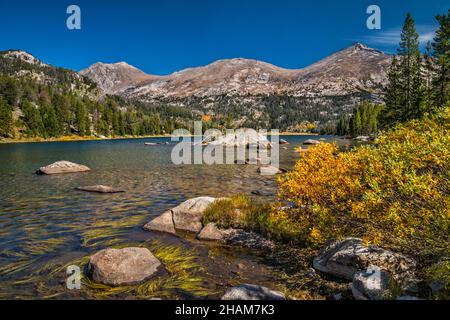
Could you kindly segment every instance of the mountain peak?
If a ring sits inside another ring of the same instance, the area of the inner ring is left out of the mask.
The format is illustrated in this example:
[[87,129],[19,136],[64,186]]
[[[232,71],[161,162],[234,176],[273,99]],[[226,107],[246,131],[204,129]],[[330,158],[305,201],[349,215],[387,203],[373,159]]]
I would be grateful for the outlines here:
[[1,53],[2,56],[11,59],[18,59],[31,64],[42,66],[48,66],[42,62],[31,54],[25,51],[21,50],[8,50]]
[[150,76],[124,62],[120,62],[113,64],[97,64],[80,72],[96,82],[108,93],[114,93],[130,97],[150,100],[154,97],[172,98],[197,97],[208,97],[224,95],[255,95],[275,93],[284,93],[307,96],[319,95],[339,96],[348,94],[359,90],[376,91],[383,83],[387,69],[390,64],[390,56],[384,54],[380,51],[370,48],[366,45],[358,42],[331,55],[303,69],[287,69],[262,61],[240,57],[236,58],[217,60],[207,65],[189,68],[163,76]]
[[134,66],[122,61],[123,62],[109,63],[98,62],[85,69],[81,70],[79,73],[94,80],[103,91],[108,94],[117,92],[122,90],[129,86],[142,81],[155,78],[154,76],[148,75]]
[[379,50],[372,48],[371,48],[365,44],[358,42],[356,42],[351,46],[343,50],[351,50],[355,51],[370,52],[380,54],[385,54],[385,53]]

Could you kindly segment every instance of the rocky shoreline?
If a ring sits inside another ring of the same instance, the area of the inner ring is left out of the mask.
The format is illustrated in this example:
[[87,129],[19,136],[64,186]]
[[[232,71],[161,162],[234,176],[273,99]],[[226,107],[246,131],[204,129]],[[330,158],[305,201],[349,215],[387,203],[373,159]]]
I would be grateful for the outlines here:
[[[324,283],[333,290],[324,293],[326,298],[337,299],[375,300],[386,299],[417,299],[422,288],[428,285],[417,276],[416,261],[404,255],[372,245],[366,246],[360,238],[347,238],[330,242],[319,252],[311,253],[306,247],[302,259],[306,261],[297,273],[310,285],[305,286],[310,292],[310,297],[316,297]],[[211,205],[227,198],[218,198],[205,196],[189,199],[155,217],[143,226],[144,231],[164,233],[177,237],[184,237],[188,234],[203,242],[212,242],[222,245],[253,250],[279,260],[279,244],[255,232],[236,228],[221,229],[215,222],[205,222],[205,212]],[[93,282],[112,286],[135,285],[154,277],[164,277],[166,268],[148,249],[136,247],[108,248],[98,251],[90,257],[86,274]],[[242,283],[227,290],[221,299],[258,300],[263,299],[290,299],[291,297],[276,290],[255,284]],[[61,161],[39,168],[36,173],[49,175],[88,172],[91,168],[66,161]],[[81,191],[103,193],[115,193],[124,191],[109,186],[97,185],[75,188]],[[298,248],[288,246],[289,250]],[[396,287],[396,293],[391,289]]]

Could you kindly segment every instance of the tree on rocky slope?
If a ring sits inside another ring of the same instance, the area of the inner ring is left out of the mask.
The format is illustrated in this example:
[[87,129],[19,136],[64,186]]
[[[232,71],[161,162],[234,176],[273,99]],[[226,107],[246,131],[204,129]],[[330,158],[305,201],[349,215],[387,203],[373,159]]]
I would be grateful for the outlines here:
[[419,36],[416,30],[414,21],[410,13],[408,13],[403,27],[397,57],[394,57],[389,74],[389,84],[386,91],[386,112],[384,119],[386,125],[397,122],[401,122],[420,117],[424,113],[423,106],[423,87],[421,74],[420,70],[421,66],[421,55],[419,49]]
[[445,14],[436,16],[436,19],[439,23],[439,27],[437,31],[432,45],[433,49],[433,56],[436,60],[437,66],[436,74],[433,80],[434,102],[437,107],[445,107],[450,101],[450,10]]
[[11,135],[12,131],[12,112],[11,108],[4,99],[0,97],[0,137],[7,137]]

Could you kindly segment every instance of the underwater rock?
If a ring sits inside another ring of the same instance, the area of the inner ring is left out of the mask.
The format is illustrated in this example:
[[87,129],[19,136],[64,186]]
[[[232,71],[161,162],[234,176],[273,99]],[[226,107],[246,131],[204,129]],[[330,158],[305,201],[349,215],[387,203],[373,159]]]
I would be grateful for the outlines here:
[[242,284],[231,288],[227,290],[221,299],[224,300],[286,300],[285,296],[281,292],[272,290],[266,287],[256,285],[248,284]]
[[104,249],[91,256],[88,266],[88,273],[95,282],[113,286],[137,284],[143,282],[157,273],[161,267],[160,262],[147,248],[131,247],[120,249]]
[[122,193],[126,191],[118,189],[108,186],[100,185],[96,185],[94,186],[87,186],[74,188],[77,190],[89,192],[104,193]]
[[90,168],[86,166],[74,163],[67,161],[59,161],[52,164],[39,168],[36,172],[38,174],[43,174],[50,175],[54,174],[73,173],[83,172],[90,171]]

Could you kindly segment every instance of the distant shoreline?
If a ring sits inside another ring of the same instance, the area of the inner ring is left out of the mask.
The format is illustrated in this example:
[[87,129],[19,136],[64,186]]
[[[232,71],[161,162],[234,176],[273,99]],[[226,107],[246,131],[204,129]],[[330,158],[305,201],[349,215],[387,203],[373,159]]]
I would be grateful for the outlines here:
[[[176,136],[168,135],[151,135],[147,136],[134,136],[112,137],[106,137],[104,138],[89,136],[84,137],[80,136],[65,136],[54,138],[35,138],[13,139],[4,139],[0,140],[0,144],[5,144],[28,143],[35,143],[58,142],[69,142],[92,141],[102,141],[117,140],[136,139],[163,138],[171,138]],[[313,133],[301,133],[287,132],[279,133],[279,136],[318,136],[321,134]],[[184,137],[192,137],[195,135],[187,135]],[[270,136],[270,134],[267,135]]]

